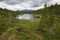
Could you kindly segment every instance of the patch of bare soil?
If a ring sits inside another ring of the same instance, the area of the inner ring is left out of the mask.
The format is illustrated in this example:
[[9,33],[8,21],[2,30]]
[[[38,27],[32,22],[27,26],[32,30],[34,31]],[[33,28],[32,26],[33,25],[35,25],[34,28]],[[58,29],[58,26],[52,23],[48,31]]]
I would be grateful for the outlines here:
[[0,36],[0,40],[4,40],[4,37],[5,33],[2,33]]
[[47,34],[51,35],[55,35],[55,32],[49,29],[47,32]]

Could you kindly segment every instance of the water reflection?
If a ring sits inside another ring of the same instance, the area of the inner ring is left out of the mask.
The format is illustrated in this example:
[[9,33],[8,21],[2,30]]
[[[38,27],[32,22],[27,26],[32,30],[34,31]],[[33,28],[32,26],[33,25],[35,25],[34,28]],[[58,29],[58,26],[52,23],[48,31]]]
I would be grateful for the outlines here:
[[39,18],[41,17],[31,14],[23,14],[19,15],[15,18],[24,20],[35,19]]

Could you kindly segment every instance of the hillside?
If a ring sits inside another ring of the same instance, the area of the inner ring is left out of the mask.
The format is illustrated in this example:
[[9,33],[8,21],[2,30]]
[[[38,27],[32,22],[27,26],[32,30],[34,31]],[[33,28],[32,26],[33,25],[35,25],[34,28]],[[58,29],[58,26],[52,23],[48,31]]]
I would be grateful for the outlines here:
[[37,10],[30,13],[41,16],[41,18],[33,20],[20,20],[16,19],[16,16],[21,14],[21,12],[16,11],[12,11],[5,9],[0,8],[0,40],[60,40],[60,5],[54,4],[56,5],[51,5],[50,7],[46,7],[46,5],[44,9]]

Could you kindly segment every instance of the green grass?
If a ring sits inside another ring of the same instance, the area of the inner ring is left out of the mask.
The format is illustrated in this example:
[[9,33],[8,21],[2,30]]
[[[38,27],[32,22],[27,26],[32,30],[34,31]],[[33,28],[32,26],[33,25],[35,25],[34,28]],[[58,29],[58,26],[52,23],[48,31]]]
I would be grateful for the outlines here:
[[[42,16],[40,18],[32,20],[19,20],[15,18],[18,14],[19,15],[21,14],[18,12],[11,11],[4,9],[0,9],[0,37],[2,34],[4,36],[4,40],[60,40],[60,13],[59,9],[60,11],[60,6],[58,5],[59,6],[54,6],[45,8],[41,10],[34,11],[31,13],[38,16]],[[50,34],[49,32],[50,30]],[[49,30],[49,31],[48,32],[48,30]],[[3,33],[4,33],[5,34],[3,34]]]

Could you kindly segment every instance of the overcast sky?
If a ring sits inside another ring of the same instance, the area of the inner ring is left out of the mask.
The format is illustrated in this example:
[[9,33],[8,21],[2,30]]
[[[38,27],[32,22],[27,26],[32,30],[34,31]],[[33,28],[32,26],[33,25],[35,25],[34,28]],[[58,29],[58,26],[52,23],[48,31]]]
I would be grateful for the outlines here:
[[31,9],[35,10],[38,9],[43,8],[45,3],[49,5],[57,3],[60,4],[60,0],[0,0],[0,8],[6,8],[10,10],[20,10],[27,9]]

